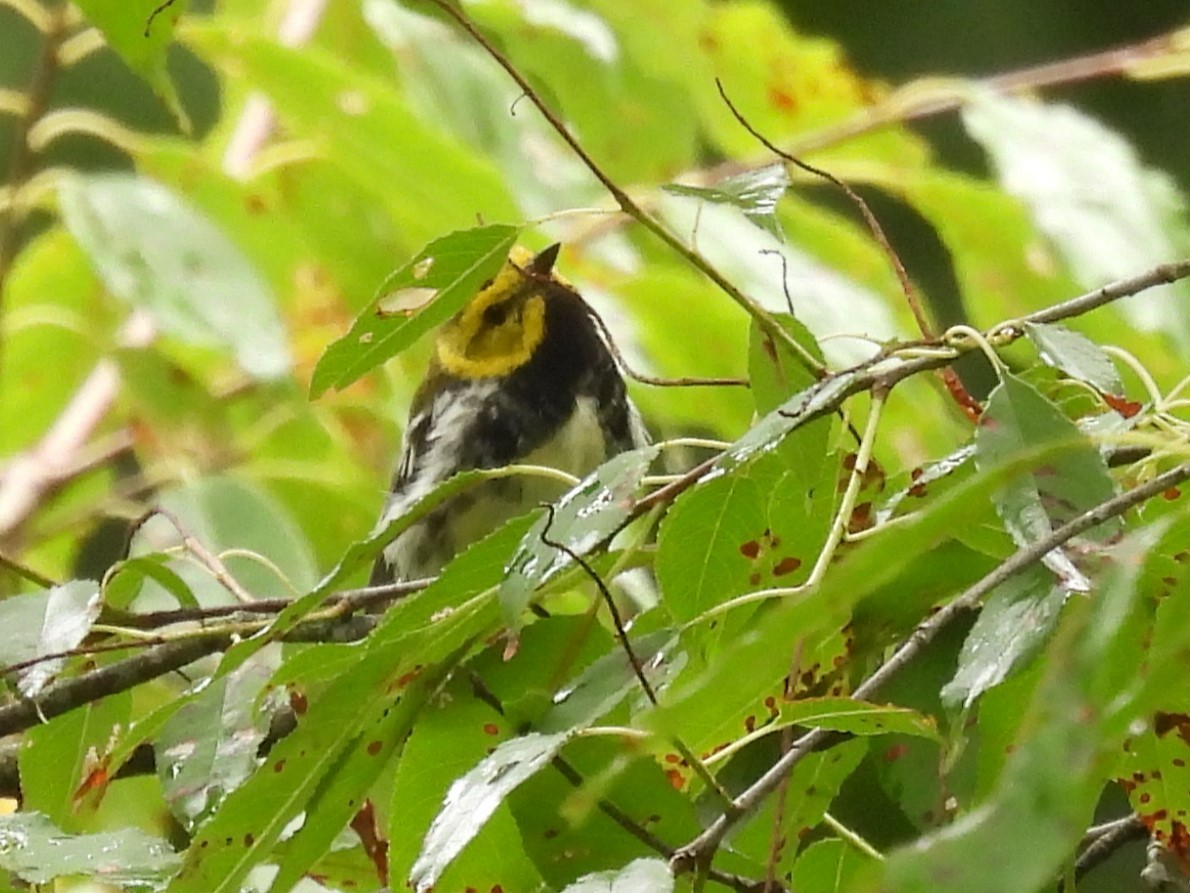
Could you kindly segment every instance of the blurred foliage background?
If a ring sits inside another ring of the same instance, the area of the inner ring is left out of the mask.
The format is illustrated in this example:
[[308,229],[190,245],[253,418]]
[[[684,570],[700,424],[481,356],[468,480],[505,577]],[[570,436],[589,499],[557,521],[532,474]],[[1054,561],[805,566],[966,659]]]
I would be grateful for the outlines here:
[[[937,379],[921,374],[899,384],[884,410],[859,508],[952,532],[943,546],[908,533],[862,540],[836,589],[815,590],[818,612],[716,615],[719,604],[759,586],[804,583],[827,534],[871,395],[785,439],[779,408],[802,383],[770,368],[758,326],[704,276],[624,214],[489,56],[429,3],[234,0],[163,7],[147,43],[141,31],[157,3],[0,1],[0,196],[0,553],[26,570],[0,570],[7,609],[46,594],[30,577],[64,582],[62,616],[81,617],[77,642],[47,646],[42,613],[5,615],[19,629],[2,662],[74,646],[105,611],[224,607],[233,599],[208,568],[178,558],[178,536],[160,519],[135,527],[148,506],[162,505],[257,598],[303,596],[371,530],[385,493],[407,404],[428,355],[423,342],[350,384],[310,395],[322,353],[371,310],[380,283],[435,239],[485,223],[514,223],[529,247],[564,242],[559,268],[605,316],[631,364],[655,375],[749,377],[752,388],[631,388],[655,436],[765,440],[765,451],[676,500],[653,551],[662,597],[641,632],[680,637],[666,715],[708,752],[730,744],[722,781],[742,787],[775,758],[771,740],[754,742],[749,703],[784,690],[789,641],[763,648],[787,624],[807,641],[805,696],[844,695],[887,647],[1022,544],[1017,516],[989,496],[994,469],[970,467],[974,426]],[[871,355],[877,344],[920,335],[894,271],[850,200],[820,178],[779,164],[728,111],[714,78],[750,124],[784,148],[842,178],[868,200],[921,294],[936,330],[962,322],[984,330],[1189,253],[1190,33],[1184,4],[927,4],[496,0],[463,5],[615,182],[770,313],[837,371]],[[1051,879],[1099,805],[1105,816],[1127,811],[1116,764],[1127,719],[1152,715],[1157,698],[1131,684],[1140,646],[1110,599],[1076,600],[1044,573],[1001,598],[981,657],[959,623],[885,695],[893,730],[837,719],[856,740],[803,766],[785,830],[822,844],[828,806],[893,857],[890,890],[936,889],[913,872],[963,866],[974,876],[1011,849],[1019,876]],[[291,747],[368,716],[379,698],[362,682],[358,715],[342,693],[406,644],[395,626],[361,647],[293,647],[227,682],[210,714],[186,715],[202,692],[170,677],[65,714],[31,733],[19,768],[27,804],[71,834],[136,824],[184,849],[187,868],[170,891],[205,890],[204,835],[226,826],[251,854],[225,874],[230,889],[267,860],[292,880],[312,867],[269,823],[308,807],[251,800],[279,789],[250,748],[222,762],[218,734],[259,743],[268,682],[308,695],[327,721]],[[1184,281],[1067,321],[1085,340],[1005,346],[999,371],[977,354],[956,364],[978,400],[1013,370],[991,417],[1034,449],[1057,431],[1080,447],[1054,520],[1150,478],[1183,448],[1190,290]],[[410,872],[446,786],[500,744],[524,743],[459,677],[418,723],[401,766],[377,778],[344,749],[345,777],[311,768],[293,788],[307,793],[320,875],[379,887],[361,839],[336,837],[362,791],[376,798],[393,865]],[[533,851],[537,803],[570,804],[568,792],[539,778],[505,803],[439,889],[479,889],[564,886],[585,869],[620,867],[636,850],[606,847],[601,861],[566,838]],[[466,657],[500,695],[547,703],[562,689],[547,661],[583,641],[571,671],[619,657],[614,639],[563,612],[528,629],[540,663],[500,660],[499,645]],[[573,749],[613,796],[657,800],[675,844],[704,822],[709,808],[688,768],[585,741]],[[1161,547],[1132,589],[1098,565],[1094,580],[1158,616],[1182,576],[1179,490],[1128,521]],[[119,781],[103,806],[89,801],[93,752],[118,762],[163,728],[157,760],[196,740],[221,758]],[[812,891],[856,870],[862,848],[789,849],[779,867]],[[769,868],[774,813],[765,811],[730,842],[730,868],[754,878]],[[452,671],[468,630],[411,640],[401,659]],[[596,721],[628,726],[659,748],[655,718],[633,703],[566,725],[567,735]],[[941,832],[957,816],[1013,816],[1020,820],[965,837],[951,853]],[[801,556],[764,580],[740,556],[779,544]],[[1136,853],[1081,888],[1111,890],[1137,877]],[[1104,455],[1120,444],[1143,447],[1139,462],[1109,475]],[[741,696],[735,643],[764,668]],[[687,469],[706,452],[667,450],[670,470]],[[1076,707],[1124,704],[1095,726]],[[492,547],[496,568],[517,541],[511,528]],[[1190,789],[1168,786],[1168,808],[1190,808]],[[63,675],[85,677],[96,665],[76,654]],[[1006,755],[1017,745],[1038,759],[1023,770]],[[134,561],[106,580],[133,535]],[[1166,609],[1169,664],[1180,640]],[[1144,756],[1173,771],[1179,751]]]

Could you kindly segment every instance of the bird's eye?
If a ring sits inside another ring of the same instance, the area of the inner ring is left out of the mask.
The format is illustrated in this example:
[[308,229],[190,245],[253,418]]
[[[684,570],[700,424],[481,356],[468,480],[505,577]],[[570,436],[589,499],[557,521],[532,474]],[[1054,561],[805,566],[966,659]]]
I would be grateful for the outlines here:
[[490,305],[483,311],[483,319],[486,326],[493,327],[497,327],[501,325],[506,321],[508,313],[508,308],[504,303]]

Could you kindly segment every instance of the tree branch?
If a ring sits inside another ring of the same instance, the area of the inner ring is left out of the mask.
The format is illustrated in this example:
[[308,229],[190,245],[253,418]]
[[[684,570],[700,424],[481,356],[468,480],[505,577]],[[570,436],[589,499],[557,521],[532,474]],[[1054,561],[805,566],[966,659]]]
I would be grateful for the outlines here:
[[[959,616],[977,605],[992,589],[1076,536],[1190,479],[1190,462],[1185,462],[1124,493],[1119,495],[1080,515],[1036,543],[1019,550],[920,625],[886,663],[855,689],[853,697],[858,700],[869,699],[914,658],[945,628]],[[741,817],[749,814],[780,785],[781,781],[795,765],[829,739],[831,732],[817,728],[800,737],[776,763],[734,800],[736,812],[723,814],[700,835],[676,852],[670,863],[676,875],[708,861],[726,835]]]

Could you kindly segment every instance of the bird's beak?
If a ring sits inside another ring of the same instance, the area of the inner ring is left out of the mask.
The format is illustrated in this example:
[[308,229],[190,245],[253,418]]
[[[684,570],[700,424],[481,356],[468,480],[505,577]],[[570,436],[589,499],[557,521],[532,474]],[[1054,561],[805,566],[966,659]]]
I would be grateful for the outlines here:
[[529,270],[533,273],[544,277],[548,277],[552,271],[560,249],[560,243],[556,243],[543,250],[535,256],[529,265]]

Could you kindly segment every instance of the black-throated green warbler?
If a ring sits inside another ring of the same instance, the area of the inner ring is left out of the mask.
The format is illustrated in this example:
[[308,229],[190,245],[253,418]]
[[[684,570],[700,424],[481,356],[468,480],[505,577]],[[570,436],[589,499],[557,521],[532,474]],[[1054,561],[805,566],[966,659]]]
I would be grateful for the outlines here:
[[[438,331],[429,371],[415,394],[403,440],[402,452],[381,523],[388,523],[452,475],[465,470],[497,468],[516,463],[547,466],[581,477],[615,454],[646,444],[648,437],[613,358],[583,297],[552,273],[560,246],[554,245],[535,255],[516,247],[502,270]],[[435,575],[457,552],[511,518],[560,495],[565,486],[547,479],[517,475],[487,481],[454,497],[396,537],[373,568],[373,584]]]

